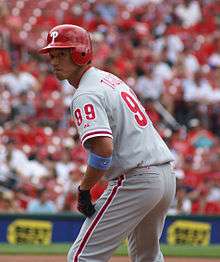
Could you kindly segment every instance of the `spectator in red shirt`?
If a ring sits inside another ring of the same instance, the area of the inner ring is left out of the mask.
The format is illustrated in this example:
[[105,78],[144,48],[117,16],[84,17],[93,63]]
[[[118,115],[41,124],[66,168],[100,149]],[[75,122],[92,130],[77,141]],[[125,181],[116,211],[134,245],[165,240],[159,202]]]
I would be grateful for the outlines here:
[[1,73],[5,73],[9,71],[11,67],[11,63],[10,56],[8,52],[3,46],[3,37],[0,32],[0,71]]

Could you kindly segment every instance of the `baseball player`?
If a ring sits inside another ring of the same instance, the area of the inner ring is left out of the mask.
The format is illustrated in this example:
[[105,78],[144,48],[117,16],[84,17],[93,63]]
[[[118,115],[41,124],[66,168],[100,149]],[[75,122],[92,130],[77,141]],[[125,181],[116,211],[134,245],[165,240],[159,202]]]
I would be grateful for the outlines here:
[[[133,91],[122,80],[115,76],[92,66],[92,46],[90,37],[88,32],[82,28],[77,26],[64,24],[54,27],[49,33],[47,39],[47,46],[41,49],[40,53],[49,53],[51,63],[58,79],[62,80],[67,79],[75,88],[71,108],[72,115],[80,136],[82,144],[88,151],[88,161],[87,169],[78,189],[78,210],[87,217],[77,238],[68,253],[68,262],[101,262],[108,261],[123,239],[127,238],[131,262],[154,262],[164,261],[160,249],[159,242],[168,208],[175,194],[175,177],[170,164],[173,158],[168,148],[154,128],[152,123]],[[90,190],[103,175],[109,181],[107,189],[95,204],[91,203]]]

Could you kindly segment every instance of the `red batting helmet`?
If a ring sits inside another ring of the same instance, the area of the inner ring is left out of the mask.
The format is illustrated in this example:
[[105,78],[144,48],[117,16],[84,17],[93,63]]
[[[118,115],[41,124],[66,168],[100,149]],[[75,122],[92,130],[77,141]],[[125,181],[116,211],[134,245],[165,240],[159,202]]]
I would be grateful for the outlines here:
[[78,26],[73,25],[69,24],[62,24],[64,25],[59,25],[54,27],[48,34],[47,39],[47,46],[39,50],[40,53],[48,53],[50,49],[59,48],[71,48],[73,62],[78,65],[84,65],[88,63],[88,62],[92,60],[92,46],[90,36],[88,32],[84,29]]

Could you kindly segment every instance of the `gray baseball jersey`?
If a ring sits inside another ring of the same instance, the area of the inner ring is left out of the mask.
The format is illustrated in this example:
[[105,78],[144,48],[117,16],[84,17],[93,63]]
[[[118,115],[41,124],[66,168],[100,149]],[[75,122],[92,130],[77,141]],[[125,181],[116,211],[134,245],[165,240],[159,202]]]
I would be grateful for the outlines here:
[[79,87],[74,94],[71,106],[71,111],[81,139],[82,144],[85,148],[89,149],[89,139],[95,137],[102,136],[106,136],[113,139],[113,156],[112,165],[106,174],[106,178],[110,180],[118,176],[124,172],[136,167],[162,164],[173,160],[171,153],[166,145],[154,127],[145,110],[131,89],[121,80],[115,76],[107,72],[91,67],[82,77],[79,84]]
[[123,81],[111,74],[92,67],[82,75],[82,77],[73,98],[71,109],[83,146],[89,149],[89,139],[94,137],[105,136],[113,138],[113,163],[106,176],[109,181],[107,188],[95,204],[95,214],[90,218],[86,219],[77,238],[68,253],[68,262],[106,262],[124,238],[128,237],[128,250],[132,262],[164,262],[163,256],[160,250],[159,239],[161,235],[167,211],[175,193],[175,176],[169,163],[173,159],[169,150],[153,126],[144,109],[133,92]]

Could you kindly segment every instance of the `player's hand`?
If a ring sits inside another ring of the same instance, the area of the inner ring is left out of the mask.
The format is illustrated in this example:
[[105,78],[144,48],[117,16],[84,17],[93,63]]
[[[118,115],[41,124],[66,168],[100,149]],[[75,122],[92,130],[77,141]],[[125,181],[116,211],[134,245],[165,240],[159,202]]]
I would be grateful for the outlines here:
[[81,190],[79,186],[78,188],[78,203],[77,207],[79,211],[87,217],[90,217],[95,213],[95,209],[93,203],[92,205],[91,199],[90,190]]

